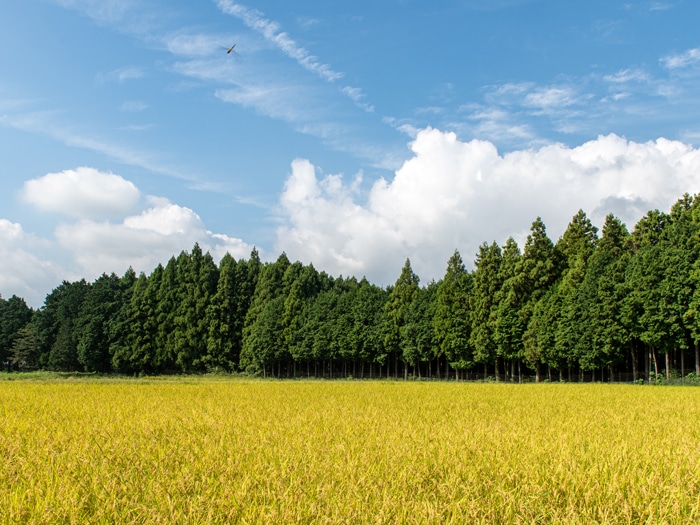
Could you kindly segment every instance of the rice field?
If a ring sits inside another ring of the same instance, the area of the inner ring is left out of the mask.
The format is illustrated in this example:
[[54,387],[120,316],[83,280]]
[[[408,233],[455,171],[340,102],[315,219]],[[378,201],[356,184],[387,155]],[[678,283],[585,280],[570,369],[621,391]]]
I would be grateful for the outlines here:
[[0,523],[74,524],[97,523],[170,524],[242,523],[377,524],[557,524],[683,524],[700,522],[700,388],[617,385],[530,384],[526,385],[368,381],[253,381],[212,378],[171,379],[67,379],[0,381]]

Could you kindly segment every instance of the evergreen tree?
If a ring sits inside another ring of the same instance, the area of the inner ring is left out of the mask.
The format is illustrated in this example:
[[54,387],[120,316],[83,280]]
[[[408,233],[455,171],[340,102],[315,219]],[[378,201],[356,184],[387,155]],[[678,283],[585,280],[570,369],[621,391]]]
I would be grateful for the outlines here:
[[114,333],[110,347],[112,369],[121,373],[152,373],[160,371],[156,364],[158,352],[158,293],[164,270],[163,266],[159,264],[148,278],[143,272],[133,282],[118,314],[118,321],[114,324],[112,329]]
[[178,259],[177,274],[178,296],[179,300],[175,310],[173,339],[175,358],[175,362],[179,369],[185,372],[197,370],[202,370],[206,362],[207,344],[210,321],[207,317],[207,311],[212,297],[215,293],[218,279],[218,269],[209,253],[203,254],[199,245],[195,244],[190,255],[183,253]]
[[381,331],[381,326],[383,322],[384,308],[387,298],[386,292],[378,286],[370,284],[364,277],[359,283],[352,298],[351,304],[353,324],[351,336],[357,355],[363,364],[361,376],[364,376],[364,364],[367,363],[371,366],[379,361],[383,346],[383,339]]
[[398,363],[403,354],[403,350],[410,342],[402,338],[401,330],[408,320],[408,314],[413,302],[418,298],[419,278],[412,270],[410,260],[407,258],[400,275],[390,292],[385,307],[387,330],[385,337],[385,345],[393,357],[394,367],[394,376],[398,378]]
[[[553,303],[547,307],[548,315],[546,320],[554,337],[554,341],[547,341],[543,350],[544,360],[549,366],[559,370],[559,378],[563,380],[563,371],[566,367],[570,371],[575,362],[575,355],[581,345],[590,344],[591,340],[584,335],[589,305],[580,301],[582,284],[586,276],[589,260],[596,250],[598,242],[597,231],[583,211],[579,211],[572,219],[556,246],[563,257],[564,270],[560,281],[555,284],[548,300]],[[542,334],[542,337],[548,338],[550,334]]]
[[626,325],[623,304],[628,293],[625,273],[629,260],[628,245],[629,234],[623,223],[610,213],[605,220],[599,245],[588,261],[584,278],[574,298],[574,304],[570,306],[576,325],[569,326],[570,334],[566,347],[583,370],[591,371],[620,361],[625,350],[631,342],[629,329]]
[[[523,255],[518,262],[515,275],[516,285],[522,293],[518,314],[521,319],[522,327],[527,328],[536,306],[539,300],[550,291],[550,288],[560,276],[562,262],[561,255],[546,234],[546,227],[539,216],[533,223],[524,248]],[[541,345],[526,345],[523,349],[523,357],[529,366],[535,370],[537,380],[540,380],[540,366],[545,360]]]
[[456,249],[447,265],[445,276],[438,286],[436,299],[437,303],[433,322],[437,341],[441,354],[445,356],[449,365],[459,373],[464,370],[472,367],[474,362],[473,350],[470,344],[471,317],[470,312],[470,294],[473,284],[472,276],[466,270],[460,254]]
[[12,347],[9,354],[10,367],[22,371],[33,370],[38,367],[39,348],[35,331],[33,324],[30,322],[18,330],[13,340]]
[[261,264],[257,250],[253,248],[249,261],[243,260],[236,261],[228,252],[222,259],[219,266],[219,276],[216,292],[211,301],[207,315],[209,322],[209,329],[207,345],[207,354],[203,365],[209,367],[221,367],[227,370],[238,370],[242,345],[244,323],[255,289]]
[[103,274],[88,286],[75,323],[75,330],[77,342],[77,360],[86,372],[109,372],[111,368],[110,357],[109,323],[115,318],[121,306],[122,294],[120,279],[113,273],[109,275]]
[[521,379],[520,366],[520,360],[522,355],[524,326],[519,312],[526,299],[525,293],[517,274],[519,263],[522,256],[519,247],[512,237],[506,241],[502,251],[502,260],[498,272],[498,280],[503,284],[495,295],[491,321],[493,328],[493,334],[497,355],[509,361],[511,365],[511,377],[515,376],[515,366],[517,362],[519,380]]
[[149,300],[155,292],[156,306],[154,344],[155,354],[152,360],[152,364],[156,372],[172,371],[176,370],[175,341],[175,331],[176,315],[180,298],[178,274],[178,260],[172,256],[162,271],[152,273],[148,278],[149,289],[147,293]]
[[474,351],[474,360],[479,363],[494,363],[496,380],[499,380],[499,360],[498,347],[494,334],[494,321],[496,313],[496,297],[503,284],[501,279],[500,268],[502,260],[501,248],[495,242],[490,245],[483,243],[479,248],[475,261],[475,271],[473,275],[473,288],[471,294],[471,324],[470,343]]
[[9,371],[10,361],[10,355],[15,339],[19,336],[19,331],[27,325],[31,320],[33,316],[33,309],[27,306],[25,300],[13,294],[7,301],[0,296],[0,366],[4,365]]
[[241,314],[238,312],[240,285],[237,281],[237,261],[227,252],[219,263],[219,276],[215,292],[208,307],[206,316],[209,322],[206,354],[202,358],[203,365],[208,368],[219,367],[231,371],[237,368],[240,345],[240,334],[236,334],[236,321]]
[[421,367],[424,363],[428,363],[433,359],[437,344],[433,320],[436,314],[437,308],[438,284],[432,281],[426,288],[419,288],[418,298],[413,302],[408,314],[406,323],[401,329],[401,337],[403,341],[403,360],[412,367],[414,377],[422,377]]
[[261,373],[266,376],[266,369],[276,364],[275,355],[282,342],[282,333],[283,325],[281,321],[284,310],[284,275],[291,263],[284,252],[275,262],[266,264],[262,267],[251,303],[247,313],[243,333],[240,367],[250,373]]
[[65,281],[48,295],[41,313],[36,319],[37,335],[42,353],[40,357],[40,365],[56,371],[77,371],[80,367],[77,356],[77,338],[74,328],[88,285],[84,279],[72,283]]
[[634,246],[634,254],[627,268],[626,279],[630,292],[626,299],[630,323],[634,335],[649,347],[654,374],[658,374],[661,369],[657,359],[657,352],[665,354],[672,349],[672,342],[676,335],[667,333],[670,327],[666,321],[666,311],[661,285],[666,272],[665,255],[666,243],[662,242],[664,231],[670,221],[670,216],[653,209],[635,225],[632,235]]

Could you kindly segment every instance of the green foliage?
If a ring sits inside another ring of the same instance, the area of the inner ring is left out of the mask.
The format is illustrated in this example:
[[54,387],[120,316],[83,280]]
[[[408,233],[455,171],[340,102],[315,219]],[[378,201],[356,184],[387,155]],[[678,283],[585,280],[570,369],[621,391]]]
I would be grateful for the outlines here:
[[423,287],[407,259],[396,282],[385,289],[356,278],[333,278],[282,254],[276,261],[262,263],[255,249],[247,260],[225,255],[218,264],[196,244],[146,275],[129,270],[121,277],[103,274],[94,281],[64,282],[48,295],[41,309],[33,310],[20,297],[0,298],[0,362],[5,369],[141,374],[245,371],[278,377],[315,376],[392,376],[487,377],[524,379],[545,369],[559,371],[559,379],[615,377],[632,371],[632,380],[665,374],[665,381],[673,380],[673,371],[700,370],[700,198],[686,194],[666,213],[650,210],[630,232],[613,214],[606,217],[601,236],[582,210],[575,214],[556,245],[548,238],[543,220],[535,219],[522,251],[512,237],[503,245],[482,243],[476,255],[473,271],[468,271],[457,249],[449,260],[444,277]]
[[460,370],[472,367],[474,360],[473,348],[470,343],[471,327],[471,313],[470,296],[473,286],[473,276],[467,272],[459,252],[455,251],[449,260],[444,278],[437,287],[435,312],[433,320],[436,341],[439,346],[440,354],[445,357],[452,368]]
[[11,352],[16,339],[23,328],[28,325],[32,318],[34,312],[27,305],[23,299],[13,295],[7,301],[0,296],[0,366],[4,365],[9,368],[11,357]]

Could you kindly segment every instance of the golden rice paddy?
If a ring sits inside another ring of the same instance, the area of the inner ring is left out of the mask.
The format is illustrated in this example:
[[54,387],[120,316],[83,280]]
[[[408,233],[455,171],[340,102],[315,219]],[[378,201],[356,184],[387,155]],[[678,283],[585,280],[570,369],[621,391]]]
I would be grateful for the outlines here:
[[211,378],[127,380],[75,379],[0,381],[0,523],[122,523],[145,524],[267,523],[352,524],[557,524],[700,524],[700,388],[617,385],[525,385],[407,382],[248,381]]

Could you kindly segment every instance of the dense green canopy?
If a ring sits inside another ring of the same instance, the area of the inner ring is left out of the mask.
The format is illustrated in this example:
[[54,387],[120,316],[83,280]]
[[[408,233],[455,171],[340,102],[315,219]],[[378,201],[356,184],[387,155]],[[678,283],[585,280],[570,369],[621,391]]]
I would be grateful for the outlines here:
[[447,262],[444,279],[421,286],[408,258],[394,285],[382,289],[364,279],[333,277],[282,255],[274,262],[262,263],[255,249],[248,260],[236,260],[228,254],[218,264],[197,245],[147,274],[103,275],[94,281],[63,282],[48,295],[43,306],[34,311],[19,297],[0,298],[0,361],[7,370],[39,369],[132,374],[185,373],[213,371],[239,371],[266,376],[492,378],[521,381],[524,376],[554,380],[633,380],[700,372],[698,350],[700,334],[700,196],[684,195],[667,214],[653,209],[637,222],[631,234],[616,216],[608,215],[600,233],[580,210],[556,243],[547,236],[545,224],[537,217],[521,251],[514,239],[480,245],[470,272],[457,249]]

